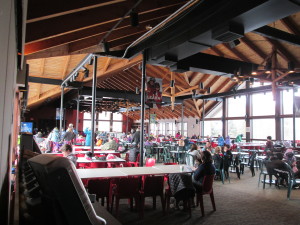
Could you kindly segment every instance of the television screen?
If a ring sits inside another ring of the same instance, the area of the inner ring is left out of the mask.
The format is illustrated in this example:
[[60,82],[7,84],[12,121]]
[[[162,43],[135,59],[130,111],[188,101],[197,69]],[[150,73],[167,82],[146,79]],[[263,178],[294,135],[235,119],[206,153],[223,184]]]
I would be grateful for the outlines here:
[[25,133],[32,133],[33,131],[33,123],[31,122],[21,122],[21,128],[20,132]]

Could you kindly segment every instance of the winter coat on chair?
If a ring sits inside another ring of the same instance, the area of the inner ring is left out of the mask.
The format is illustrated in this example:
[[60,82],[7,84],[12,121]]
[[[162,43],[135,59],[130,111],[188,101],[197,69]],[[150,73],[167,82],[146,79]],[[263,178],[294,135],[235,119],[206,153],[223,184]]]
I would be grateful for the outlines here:
[[91,146],[91,130],[88,128],[86,128],[84,132],[86,135],[85,146]]

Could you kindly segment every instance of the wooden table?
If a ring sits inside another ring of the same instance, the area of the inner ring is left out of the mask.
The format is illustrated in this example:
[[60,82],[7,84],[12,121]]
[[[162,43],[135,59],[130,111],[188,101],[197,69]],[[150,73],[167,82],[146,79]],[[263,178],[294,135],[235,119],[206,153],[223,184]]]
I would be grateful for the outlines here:
[[189,167],[185,165],[161,165],[163,166],[145,167],[129,167],[107,168],[85,169],[77,169],[77,173],[79,177],[79,178],[83,179],[100,178],[105,178],[112,177],[110,178],[119,177],[137,176],[148,175],[162,175],[174,173],[191,173],[192,169]]

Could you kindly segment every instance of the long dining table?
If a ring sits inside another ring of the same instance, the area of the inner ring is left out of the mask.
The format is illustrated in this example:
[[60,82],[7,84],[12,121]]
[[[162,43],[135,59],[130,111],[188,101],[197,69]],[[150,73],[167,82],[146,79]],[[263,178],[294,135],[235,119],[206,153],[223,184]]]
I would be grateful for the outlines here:
[[109,178],[124,177],[133,176],[154,175],[163,175],[177,173],[192,173],[194,169],[186,165],[159,165],[161,166],[145,167],[127,167],[107,168],[85,169],[77,169],[77,173],[79,178],[82,179],[103,178]]

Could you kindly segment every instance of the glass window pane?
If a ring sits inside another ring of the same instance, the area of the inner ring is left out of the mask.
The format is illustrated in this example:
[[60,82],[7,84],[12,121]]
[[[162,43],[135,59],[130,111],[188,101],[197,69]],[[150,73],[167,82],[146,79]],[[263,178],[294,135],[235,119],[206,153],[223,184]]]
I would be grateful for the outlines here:
[[252,96],[252,114],[253,116],[270,115],[274,115],[275,113],[275,101],[273,101],[273,96],[272,92],[268,92],[264,93],[254,94]]
[[293,140],[293,118],[284,118],[283,121],[283,125],[282,123],[283,129],[283,139],[286,140]]
[[122,132],[122,122],[113,122],[113,126],[112,131],[115,132]]
[[98,131],[99,131],[102,132],[100,131],[110,132],[110,122],[108,121],[99,121],[98,124]]
[[123,118],[123,115],[120,113],[113,113],[113,120],[121,120],[122,122]]
[[212,137],[217,137],[218,135],[222,135],[222,121],[218,120],[216,121],[204,121],[204,136],[207,136],[208,135]]
[[293,92],[292,90],[286,91],[288,90],[283,90],[282,93],[282,100],[283,114],[293,114]]
[[256,120],[252,120],[252,122],[253,130],[252,128],[253,134],[253,139],[265,139],[268,137],[266,136],[271,136],[274,140],[275,136],[275,119],[254,119]]
[[246,137],[246,124],[245,120],[228,120],[227,123],[228,131],[227,131],[230,138],[236,138],[239,134],[243,134],[243,137]]
[[244,95],[242,96],[237,96],[236,99],[232,98],[228,98],[228,117],[236,117],[245,116],[246,112],[246,96]]
[[217,106],[213,108],[213,111],[212,109],[210,113],[209,111],[209,114],[205,117],[208,118],[221,118],[222,116],[222,107],[223,103],[221,101]]
[[84,115],[84,119],[91,119],[91,113],[89,113],[85,112]]
[[99,113],[99,120],[110,120],[110,118],[111,112],[103,111],[105,112]]
[[91,128],[91,120],[83,120],[83,130],[85,130],[85,128],[89,128],[87,127]]

